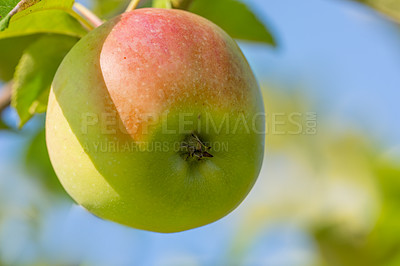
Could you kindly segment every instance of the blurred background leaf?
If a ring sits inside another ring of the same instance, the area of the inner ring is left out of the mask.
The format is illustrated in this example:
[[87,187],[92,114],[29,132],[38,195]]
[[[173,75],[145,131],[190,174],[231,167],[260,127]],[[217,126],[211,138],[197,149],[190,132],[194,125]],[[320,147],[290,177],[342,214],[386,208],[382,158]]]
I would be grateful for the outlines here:
[[0,130],[9,129],[9,127],[5,124],[1,118],[0,119]]
[[21,57],[23,52],[32,42],[36,41],[39,35],[30,35],[26,36],[2,39],[0,39],[0,80],[7,81],[11,80],[13,76],[15,71],[15,67],[16,67]]
[[93,3],[93,11],[101,18],[105,19],[109,19],[123,12],[128,5],[130,1],[128,0],[94,0]]
[[[94,0],[92,1],[93,5],[93,9],[96,14],[100,17],[105,19],[109,19],[125,11],[129,4],[130,0]],[[152,1],[150,0],[142,0],[139,5],[139,8],[151,7],[152,5]]]
[[276,44],[275,40],[271,33],[267,28],[245,4],[235,0],[195,0],[190,7],[190,11],[206,18],[212,21],[223,29],[232,37],[236,39],[264,43],[275,46]]
[[354,0],[356,1],[368,5],[373,8],[384,14],[396,22],[400,24],[400,1],[396,0]]
[[36,113],[42,113],[46,111],[49,92],[55,74],[61,62],[70,49],[74,46],[78,39],[72,37],[60,35],[53,35],[49,36],[44,36],[28,47],[24,52],[15,72],[13,86],[12,106],[16,109],[20,119],[19,127],[21,127]]
[[153,0],[153,2],[152,7],[157,8],[165,8],[169,9],[172,8],[171,0]]
[[400,167],[390,164],[377,161],[373,163],[383,200],[377,221],[370,233],[363,235],[342,234],[338,232],[337,227],[327,227],[317,229],[314,233],[317,242],[325,265],[344,265],[346,266],[359,265],[373,266],[378,265],[399,265],[400,259],[400,241],[399,237],[400,231],[400,215],[399,211],[400,201]]

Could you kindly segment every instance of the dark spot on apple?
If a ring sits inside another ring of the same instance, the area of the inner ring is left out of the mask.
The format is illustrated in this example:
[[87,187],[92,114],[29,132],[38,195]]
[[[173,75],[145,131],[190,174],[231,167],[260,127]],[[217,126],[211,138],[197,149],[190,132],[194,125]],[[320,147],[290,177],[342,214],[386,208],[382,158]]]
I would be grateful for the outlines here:
[[189,160],[194,161],[200,161],[205,159],[215,157],[210,153],[211,147],[205,144],[196,133],[190,133],[182,142],[180,148],[180,152],[182,157],[187,161]]

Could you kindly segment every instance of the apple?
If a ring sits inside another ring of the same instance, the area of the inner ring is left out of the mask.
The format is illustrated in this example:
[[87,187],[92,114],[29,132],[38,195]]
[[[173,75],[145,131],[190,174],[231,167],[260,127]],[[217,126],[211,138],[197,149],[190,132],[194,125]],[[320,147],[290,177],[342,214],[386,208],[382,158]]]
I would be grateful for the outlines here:
[[64,188],[75,201],[97,216],[101,218],[139,229],[165,233],[182,231],[205,225],[220,219],[237,207],[250,191],[256,180],[263,160],[265,119],[261,93],[251,69],[236,43],[220,28],[206,19],[185,11],[147,8],[125,13],[105,23],[91,32],[77,43],[65,58],[57,71],[50,94],[46,122],[46,141],[52,164]]

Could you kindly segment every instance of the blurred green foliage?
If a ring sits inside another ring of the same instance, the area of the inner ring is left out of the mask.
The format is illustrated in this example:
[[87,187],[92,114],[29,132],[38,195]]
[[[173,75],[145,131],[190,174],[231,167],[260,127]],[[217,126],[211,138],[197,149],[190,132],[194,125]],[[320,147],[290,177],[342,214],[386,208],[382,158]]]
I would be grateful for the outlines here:
[[157,8],[171,9],[172,7],[172,5],[171,0],[153,0],[153,2],[152,7]]
[[109,19],[123,12],[128,5],[130,1],[128,0],[93,0],[93,10],[95,14],[104,19]]
[[0,39],[0,80],[4,81],[8,81],[12,79],[13,75],[14,75],[15,69],[22,55],[24,50],[29,46],[29,44],[34,42],[40,35],[31,35],[19,37]]
[[392,164],[375,161],[373,165],[380,191],[382,200],[378,217],[377,222],[369,233],[362,235],[353,235],[349,234],[345,235],[338,233],[337,228],[333,226],[329,227],[316,228],[313,232],[321,253],[324,265],[343,265],[347,266],[360,265],[370,266],[383,265],[400,265],[400,215],[399,211],[400,201],[400,167]]
[[[258,195],[257,201],[248,203],[243,211],[243,221],[235,235],[232,247],[228,256],[230,265],[243,265],[246,257],[258,235],[272,224],[288,221],[305,229],[315,241],[318,254],[316,265],[342,266],[355,266],[400,265],[400,187],[400,163],[384,161],[380,155],[382,151],[360,132],[349,132],[338,134],[331,130],[328,124],[319,123],[317,135],[295,135],[267,133],[266,140],[268,158],[263,169],[268,169],[268,180],[262,173],[252,193]],[[285,114],[296,112],[304,113],[311,109],[306,99],[277,89],[274,90],[263,88],[267,115],[267,125],[272,122],[268,119],[268,114],[280,113]],[[294,129],[286,116],[282,116],[280,130],[287,132]],[[275,161],[269,162],[275,155],[280,159],[277,164],[282,164],[286,171],[280,167],[274,168]],[[278,182],[282,178],[282,183]]]
[[53,78],[61,62],[70,49],[71,49],[79,39],[68,36],[63,36],[51,35],[49,36],[43,36],[27,48],[21,58],[14,76],[12,100],[12,105],[16,110],[20,118],[20,122],[19,127],[22,127],[34,114],[46,112],[47,107],[48,97]]
[[2,120],[1,118],[0,120],[0,130],[9,129],[9,128]]
[[233,0],[195,0],[192,4],[189,10],[212,21],[223,29],[231,36],[236,39],[265,43],[272,45],[276,45],[273,35],[269,32],[264,24],[266,22],[261,22],[247,6],[239,1]]

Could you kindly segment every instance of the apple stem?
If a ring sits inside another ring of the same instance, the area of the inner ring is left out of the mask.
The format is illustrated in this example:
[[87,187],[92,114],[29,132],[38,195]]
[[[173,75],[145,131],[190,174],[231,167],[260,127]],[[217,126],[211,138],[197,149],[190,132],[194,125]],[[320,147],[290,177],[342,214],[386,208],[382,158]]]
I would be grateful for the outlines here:
[[95,28],[103,24],[103,21],[99,18],[91,11],[81,4],[76,2],[75,2],[73,6],[74,8],[79,14],[80,15],[92,24]]
[[129,12],[134,10],[135,9],[136,9],[139,4],[141,0],[132,0],[129,4],[125,12]]
[[38,2],[34,0],[23,0],[19,2],[18,2],[16,6],[8,13],[8,15],[10,18],[22,9],[24,9]]
[[2,31],[8,28],[10,21],[13,16],[19,12],[24,10],[35,4],[41,0],[20,0],[16,5],[4,18],[1,15],[0,18],[0,31]]

